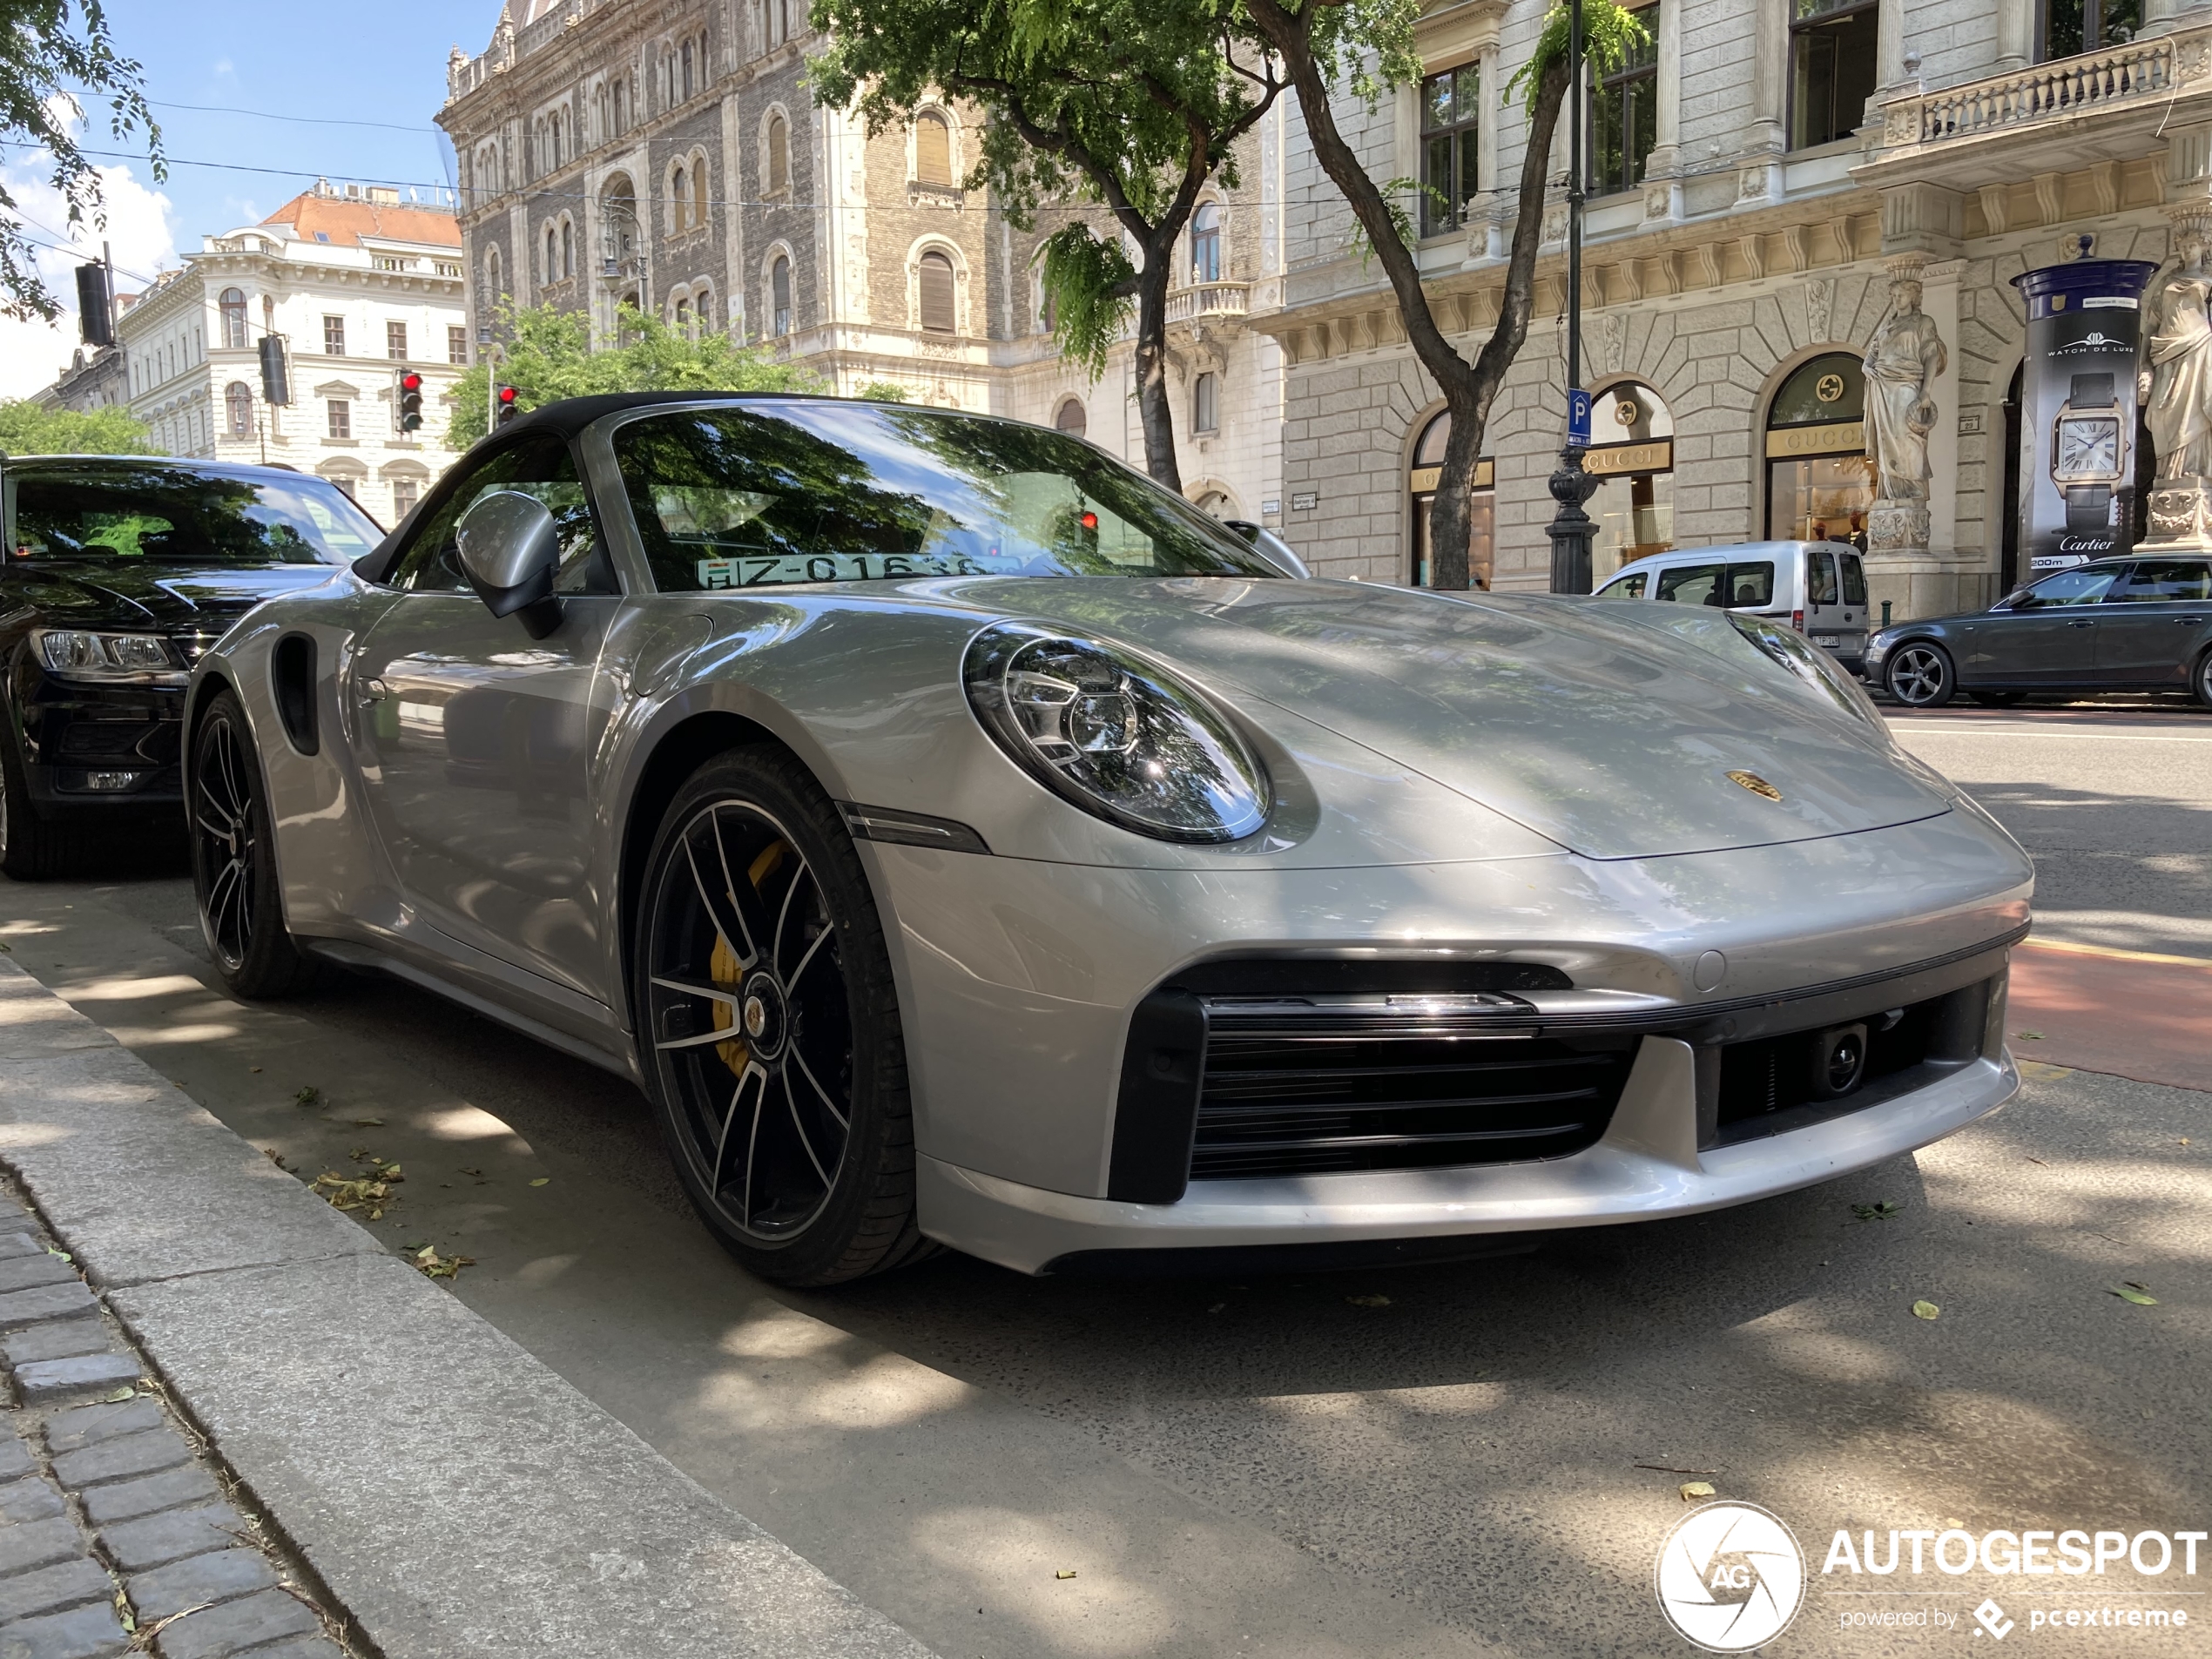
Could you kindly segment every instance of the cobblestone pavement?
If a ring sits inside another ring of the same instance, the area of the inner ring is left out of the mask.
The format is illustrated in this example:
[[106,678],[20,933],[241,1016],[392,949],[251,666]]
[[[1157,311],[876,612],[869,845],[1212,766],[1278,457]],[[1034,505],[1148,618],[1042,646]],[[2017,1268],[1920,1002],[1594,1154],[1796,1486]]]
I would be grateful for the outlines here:
[[0,1189],[0,1359],[11,1387],[0,1439],[0,1659],[93,1659],[147,1652],[169,1659],[361,1659],[367,1649],[345,1641],[345,1631],[189,1426],[179,1421],[118,1325],[30,1211]]

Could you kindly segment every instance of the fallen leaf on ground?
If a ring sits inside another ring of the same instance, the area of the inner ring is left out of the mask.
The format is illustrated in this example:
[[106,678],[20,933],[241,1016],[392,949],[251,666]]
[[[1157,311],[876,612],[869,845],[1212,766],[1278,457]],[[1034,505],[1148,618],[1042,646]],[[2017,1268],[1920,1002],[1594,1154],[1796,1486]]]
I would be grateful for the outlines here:
[[2111,1293],[2135,1305],[2154,1306],[2158,1305],[2156,1298],[2148,1294],[2146,1287],[2138,1282],[2128,1281],[2110,1287]]
[[1717,1474],[1721,1471],[1638,1463],[1631,1467],[1652,1471],[1693,1475],[1707,1475]]
[[1929,1301],[1923,1299],[1915,1301],[1912,1305],[1912,1312],[1914,1316],[1925,1320],[1935,1320],[1940,1313],[1939,1306]]
[[543,1187],[548,1184],[550,1177],[538,1177],[531,1180],[528,1184],[534,1188]]
[[1392,1300],[1388,1296],[1376,1293],[1351,1296],[1345,1298],[1351,1305],[1366,1307],[1379,1307],[1392,1305]]
[[1700,1499],[1714,1497],[1716,1489],[1709,1482],[1700,1480],[1683,1483],[1678,1489],[1679,1494],[1684,1502],[1690,1502]]
[[277,1150],[273,1148],[264,1148],[263,1152],[278,1169],[289,1171],[289,1167]]
[[1077,1575],[1074,1569],[1057,1569],[1055,1575],[1056,1580],[1064,1581],[1075,1579]]
[[474,1168],[461,1168],[456,1172],[471,1177],[482,1177],[483,1172],[481,1169]]
[[119,1388],[103,1397],[103,1403],[120,1403],[135,1399],[137,1391],[134,1387],[126,1387]]
[[66,1264],[73,1263],[72,1254],[50,1245],[45,1248],[46,1253]]
[[2046,1161],[2028,1155],[2027,1161],[2045,1167],[2050,1167]]
[[302,1108],[310,1108],[320,1103],[322,1097],[320,1089],[315,1085],[307,1085],[299,1089],[295,1096],[296,1103]]
[[310,1183],[310,1188],[342,1212],[366,1209],[371,1220],[381,1219],[384,1211],[398,1201],[389,1190],[388,1181],[377,1176],[351,1178],[334,1171],[326,1171]]
[[263,1068],[260,1066],[253,1066],[248,1069],[250,1074],[259,1074],[263,1071]]
[[1855,1204],[1851,1206],[1855,1217],[1861,1222],[1892,1218],[1901,1213],[1901,1204],[1893,1201],[1884,1200],[1872,1204]]
[[2045,1040],[2042,1033],[2031,1030],[2021,1030],[2014,1034],[2016,1037],[2027,1040]]
[[427,1276],[435,1278],[455,1278],[462,1267],[475,1264],[474,1258],[458,1255],[440,1256],[434,1245],[425,1244],[413,1258],[414,1264]]

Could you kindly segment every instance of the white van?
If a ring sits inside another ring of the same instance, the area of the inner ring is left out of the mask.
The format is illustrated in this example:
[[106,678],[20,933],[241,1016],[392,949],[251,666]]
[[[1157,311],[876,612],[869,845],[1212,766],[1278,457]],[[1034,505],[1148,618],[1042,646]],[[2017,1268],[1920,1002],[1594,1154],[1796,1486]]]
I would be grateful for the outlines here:
[[1847,544],[1827,542],[1764,542],[1673,550],[1636,560],[1621,569],[1594,597],[1609,599],[1639,599],[1713,606],[1784,618],[1814,643],[1833,652],[1839,662],[1854,674],[1862,673],[1869,625],[1867,590],[1860,553]]

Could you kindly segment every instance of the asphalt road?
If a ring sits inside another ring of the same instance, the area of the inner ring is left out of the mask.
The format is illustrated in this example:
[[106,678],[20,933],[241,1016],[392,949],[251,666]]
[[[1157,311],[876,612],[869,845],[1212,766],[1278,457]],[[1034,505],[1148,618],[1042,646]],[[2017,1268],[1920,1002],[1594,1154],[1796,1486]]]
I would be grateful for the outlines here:
[[[638,1097],[626,1086],[401,985],[351,977],[302,1003],[243,1008],[212,990],[184,882],[172,874],[0,888],[0,934],[18,961],[304,1178],[370,1154],[403,1164],[402,1198],[379,1236],[475,1257],[453,1290],[721,1495],[948,1656],[1567,1655],[1684,1652],[1653,1606],[1653,1560],[1690,1479],[1780,1514],[1818,1562],[1835,1528],[2183,1529],[2212,1526],[2212,1431],[2202,1381],[2212,1344],[2212,1096],[2041,1064],[2013,1108],[1933,1148],[1845,1181],[1710,1217],[1551,1237],[1530,1255],[1448,1268],[1157,1283],[1027,1280],[959,1257],[826,1295],[772,1292],[740,1274],[688,1216]],[[1905,741],[1974,789],[2037,853],[2052,931],[2096,946],[2212,957],[2212,718],[2123,708],[1910,717]],[[1778,1654],[1919,1652],[1973,1632],[1970,1608],[2020,1580],[1929,1575],[1919,1580],[1820,1578]],[[2037,1633],[2065,1652],[2212,1652],[2212,1551],[2199,1578],[2049,1580],[2051,1605],[2184,1608],[2188,1630]],[[1847,1631],[1844,1615],[1867,1608],[1933,1611],[1960,1626]],[[330,1334],[334,1355],[379,1339],[368,1323]],[[189,1208],[192,1195],[148,1182],[145,1203]],[[2108,1287],[2148,1285],[2158,1305],[2132,1305]]]

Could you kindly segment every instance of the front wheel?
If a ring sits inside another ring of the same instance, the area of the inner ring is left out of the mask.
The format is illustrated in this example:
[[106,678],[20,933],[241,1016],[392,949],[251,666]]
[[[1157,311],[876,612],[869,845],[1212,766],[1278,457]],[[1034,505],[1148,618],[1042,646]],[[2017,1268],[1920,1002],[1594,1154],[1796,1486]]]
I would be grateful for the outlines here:
[[691,1200],[711,1231],[746,1269],[769,1279],[798,1285],[826,1285],[898,1266],[932,1251],[915,1228],[914,1143],[899,1007],[880,922],[857,853],[834,806],[803,768],[781,750],[750,746],[714,758],[696,772],[665,813],[647,869],[633,959],[633,999],[642,1062],[666,1142]]
[[2212,708],[2212,649],[2209,649],[2199,657],[2192,678],[2192,690],[2198,703],[2208,708]]
[[1885,688],[1898,702],[1911,708],[1938,708],[1949,703],[1956,689],[1956,676],[1950,657],[1941,647],[1925,640],[1919,640],[1903,644],[1892,652],[1884,671]]
[[302,953],[285,926],[265,780],[244,711],[235,695],[225,690],[213,698],[193,735],[188,799],[194,888],[204,938],[225,987],[243,998],[277,999],[307,989],[315,978],[315,966]]

